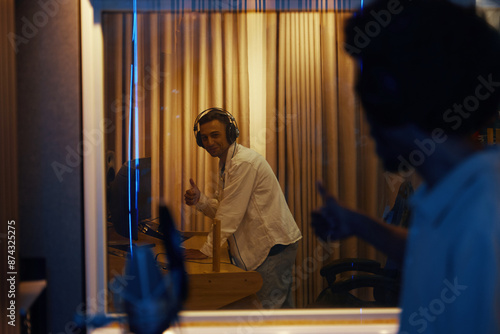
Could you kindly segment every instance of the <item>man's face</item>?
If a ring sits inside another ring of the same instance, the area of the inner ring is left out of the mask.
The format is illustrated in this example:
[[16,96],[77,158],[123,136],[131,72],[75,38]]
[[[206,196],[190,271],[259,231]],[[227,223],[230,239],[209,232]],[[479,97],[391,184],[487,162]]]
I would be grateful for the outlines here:
[[213,120],[200,126],[200,133],[202,141],[204,147],[211,156],[214,157],[222,158],[226,155],[230,145],[227,140],[226,131],[226,125],[218,120]]

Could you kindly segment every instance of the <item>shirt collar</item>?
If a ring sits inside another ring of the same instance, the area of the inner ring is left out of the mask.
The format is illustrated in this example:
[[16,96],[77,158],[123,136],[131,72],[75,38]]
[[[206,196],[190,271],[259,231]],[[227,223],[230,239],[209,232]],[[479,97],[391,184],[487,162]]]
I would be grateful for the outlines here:
[[221,162],[219,162],[219,172],[221,173],[226,171],[231,167],[233,158],[236,154],[238,150],[238,144],[235,142],[229,146],[225,164],[221,164]]
[[458,197],[465,191],[482,171],[486,165],[490,164],[492,160],[500,160],[500,149],[487,149],[472,155],[454,169],[444,178],[430,189],[428,184],[424,183],[417,189],[410,202],[416,214],[418,212],[420,218],[430,224],[439,224],[441,215],[445,214],[453,205]]

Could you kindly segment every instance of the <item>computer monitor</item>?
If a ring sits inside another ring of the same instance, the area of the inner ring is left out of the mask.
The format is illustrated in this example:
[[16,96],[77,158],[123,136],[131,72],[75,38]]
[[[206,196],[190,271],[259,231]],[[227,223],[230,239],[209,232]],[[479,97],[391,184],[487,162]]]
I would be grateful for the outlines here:
[[151,157],[129,160],[122,165],[119,171],[110,185],[109,203],[110,219],[116,232],[120,235],[128,238],[131,236],[133,240],[138,240],[138,228],[139,222],[151,217]]

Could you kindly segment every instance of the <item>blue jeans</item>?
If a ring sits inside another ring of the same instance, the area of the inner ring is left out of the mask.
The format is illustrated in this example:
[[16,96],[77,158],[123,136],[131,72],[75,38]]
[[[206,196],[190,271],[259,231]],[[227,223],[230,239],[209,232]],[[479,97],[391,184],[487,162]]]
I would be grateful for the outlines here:
[[294,308],[294,301],[292,288],[293,280],[293,272],[298,246],[298,242],[289,245],[277,254],[268,256],[264,262],[255,270],[261,274],[263,281],[261,289],[257,292],[257,296],[265,309]]

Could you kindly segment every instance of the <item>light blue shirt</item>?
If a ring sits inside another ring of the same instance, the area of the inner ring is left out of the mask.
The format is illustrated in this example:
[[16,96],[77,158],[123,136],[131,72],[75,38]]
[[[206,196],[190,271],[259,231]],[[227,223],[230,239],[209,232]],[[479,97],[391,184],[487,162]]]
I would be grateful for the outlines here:
[[453,170],[448,176],[430,189],[425,185],[421,186],[412,199],[413,215],[407,243],[401,302],[402,312],[400,320],[400,333],[434,333],[438,334],[455,333],[500,333],[500,159],[500,151],[496,149],[488,149],[472,156]]

